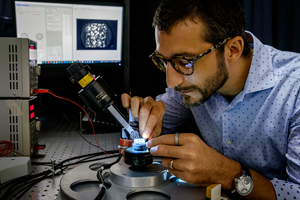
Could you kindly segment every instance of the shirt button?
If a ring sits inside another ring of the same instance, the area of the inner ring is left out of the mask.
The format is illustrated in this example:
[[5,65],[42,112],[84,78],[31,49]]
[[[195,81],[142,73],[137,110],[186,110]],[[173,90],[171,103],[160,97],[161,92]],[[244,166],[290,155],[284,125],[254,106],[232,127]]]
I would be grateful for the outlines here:
[[229,112],[230,110],[228,107],[227,111]]
[[232,142],[228,140],[227,143],[227,145],[231,145]]

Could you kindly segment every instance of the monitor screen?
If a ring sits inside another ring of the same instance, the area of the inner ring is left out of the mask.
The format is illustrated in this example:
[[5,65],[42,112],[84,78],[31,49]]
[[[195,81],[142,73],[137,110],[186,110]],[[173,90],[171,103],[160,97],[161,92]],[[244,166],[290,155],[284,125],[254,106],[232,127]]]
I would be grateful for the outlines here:
[[28,38],[37,42],[37,62],[40,64],[57,64],[72,63],[78,61],[84,63],[121,63],[122,55],[123,9],[125,8],[121,5],[102,5],[80,4],[53,3],[22,1],[14,1],[16,24],[16,33],[17,37]]

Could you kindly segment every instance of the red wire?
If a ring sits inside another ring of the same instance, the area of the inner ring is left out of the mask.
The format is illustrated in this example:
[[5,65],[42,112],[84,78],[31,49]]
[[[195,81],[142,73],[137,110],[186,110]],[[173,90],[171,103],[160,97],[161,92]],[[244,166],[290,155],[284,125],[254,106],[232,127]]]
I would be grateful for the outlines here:
[[13,142],[9,141],[8,141],[2,140],[4,141],[0,141],[0,145],[4,145],[1,147],[0,148],[0,156],[6,156],[11,153],[14,149],[14,147]]
[[92,126],[92,128],[95,140],[97,144],[97,145],[101,150],[103,152],[108,155],[112,155],[110,154],[109,154],[102,149],[99,144],[97,140],[94,127],[93,123],[88,114],[83,107],[78,104],[75,102],[69,99],[62,97],[58,96],[54,94],[49,91],[49,95],[50,94],[55,97],[61,99],[69,101],[73,103],[79,107],[84,111],[88,118]]

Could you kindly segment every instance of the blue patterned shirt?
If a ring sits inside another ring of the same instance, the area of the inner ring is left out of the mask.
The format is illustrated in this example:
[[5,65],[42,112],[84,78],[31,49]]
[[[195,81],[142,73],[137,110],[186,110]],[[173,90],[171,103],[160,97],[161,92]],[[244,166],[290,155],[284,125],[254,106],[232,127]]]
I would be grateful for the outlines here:
[[300,54],[289,52],[280,51],[270,46],[262,44],[255,36],[250,33],[253,38],[253,57],[251,66],[244,89],[230,103],[218,92],[214,94],[203,104],[197,107],[189,109],[183,106],[181,94],[170,88],[166,88],[166,93],[158,96],[156,100],[162,100],[166,106],[162,133],[171,133],[178,124],[181,124],[190,117],[193,116],[204,140],[206,144],[212,147],[225,156],[241,163],[256,171],[269,179],[272,183],[276,192],[277,199],[300,199],[300,98],[299,94],[300,86]]

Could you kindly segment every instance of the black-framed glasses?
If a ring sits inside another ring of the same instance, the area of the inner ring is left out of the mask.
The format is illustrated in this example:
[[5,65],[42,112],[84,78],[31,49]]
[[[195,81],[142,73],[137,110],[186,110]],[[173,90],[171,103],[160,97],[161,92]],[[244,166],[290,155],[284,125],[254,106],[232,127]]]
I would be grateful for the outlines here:
[[223,45],[223,44],[229,40],[231,39],[229,37],[221,42],[215,45],[214,46],[203,53],[197,56],[193,57],[187,57],[176,55],[169,58],[163,57],[164,56],[158,54],[155,52],[153,53],[149,56],[152,60],[155,65],[161,70],[165,72],[166,72],[167,62],[170,62],[173,68],[179,73],[185,75],[189,75],[193,74],[194,70],[194,62],[211,52]]

